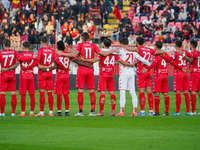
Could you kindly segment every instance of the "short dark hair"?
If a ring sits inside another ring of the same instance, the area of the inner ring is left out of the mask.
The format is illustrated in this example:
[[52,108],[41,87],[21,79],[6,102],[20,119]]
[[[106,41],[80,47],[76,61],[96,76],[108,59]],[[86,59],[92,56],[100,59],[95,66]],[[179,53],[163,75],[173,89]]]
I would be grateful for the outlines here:
[[145,41],[143,37],[137,37],[136,40],[139,44],[139,45],[143,45]]
[[11,41],[9,39],[5,39],[3,42],[3,43],[6,47],[10,47],[11,45]]
[[120,44],[127,45],[129,44],[129,42],[127,38],[121,38],[120,40]]
[[193,40],[191,40],[190,43],[195,49],[197,46],[197,41]]
[[85,42],[89,40],[89,34],[87,32],[83,32],[81,36],[82,36],[83,40],[84,42],[85,40]]
[[26,41],[23,42],[23,47],[28,48],[30,48],[30,42]]
[[163,45],[164,44],[160,41],[157,41],[155,44],[156,47],[157,45],[157,48],[161,49]]
[[180,40],[176,40],[175,43],[176,46],[180,48],[181,46],[182,48],[182,41]]
[[57,46],[58,50],[64,51],[65,50],[65,46],[63,40],[62,42],[61,40],[57,42]]
[[106,47],[110,47],[111,45],[111,40],[109,39],[104,39],[103,42]]
[[41,38],[41,42],[44,43],[48,43],[49,40],[47,36],[42,36]]

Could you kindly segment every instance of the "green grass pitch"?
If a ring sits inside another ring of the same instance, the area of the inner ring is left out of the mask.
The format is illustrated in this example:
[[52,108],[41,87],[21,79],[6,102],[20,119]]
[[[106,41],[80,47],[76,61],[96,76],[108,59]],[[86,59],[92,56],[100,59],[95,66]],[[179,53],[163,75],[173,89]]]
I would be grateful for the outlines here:
[[[64,149],[75,150],[73,149],[82,150],[97,150],[101,149],[104,150],[108,149],[121,150],[125,149],[130,150],[134,149],[137,150],[144,150],[149,149],[153,150],[160,149],[181,150],[185,149],[190,150],[200,149],[199,140],[200,142],[200,116],[184,116],[185,110],[184,98],[182,96],[181,116],[167,116],[151,117],[147,116],[143,117],[131,117],[132,107],[131,99],[129,93],[127,93],[127,100],[125,110],[125,117],[110,117],[109,114],[111,109],[109,96],[107,92],[104,116],[102,117],[89,117],[90,107],[89,95],[86,90],[84,94],[84,117],[74,117],[74,114],[78,112],[77,95],[77,91],[71,91],[70,98],[70,112],[71,116],[67,117],[64,116],[60,117],[48,117],[48,109],[47,98],[46,96],[45,117],[29,117],[30,101],[28,94],[27,95],[27,100],[26,111],[27,117],[10,117],[11,109],[9,92],[6,96],[7,100],[6,109],[6,117],[0,119],[0,150],[30,150],[35,149],[39,150]],[[175,93],[170,93],[171,102],[170,103],[170,114],[175,111]],[[37,90],[36,95],[36,101],[35,114],[39,112],[39,94]],[[164,113],[164,99],[161,95],[160,114]],[[20,114],[20,97],[18,94],[18,106],[17,104],[16,114]],[[116,92],[117,99],[116,112],[119,112],[119,92]],[[98,103],[99,93],[96,94],[97,98],[96,113],[98,113],[99,108]],[[54,115],[57,109],[56,104],[56,95],[54,95],[55,100],[54,107]],[[197,97],[197,112],[200,112],[199,104],[199,100]],[[146,114],[148,111],[148,103],[146,103]],[[64,102],[63,104],[63,114],[64,112]],[[140,110],[138,107],[138,113]]]

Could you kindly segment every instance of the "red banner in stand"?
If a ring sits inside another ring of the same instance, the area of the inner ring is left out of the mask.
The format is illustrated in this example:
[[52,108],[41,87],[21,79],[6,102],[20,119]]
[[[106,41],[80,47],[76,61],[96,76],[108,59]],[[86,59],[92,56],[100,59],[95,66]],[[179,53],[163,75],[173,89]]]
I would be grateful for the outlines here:
[[89,14],[92,15],[100,15],[100,6],[96,7],[90,7],[89,10]]
[[18,51],[22,51],[22,45],[24,41],[28,41],[28,35],[24,35],[22,36],[18,36],[10,37],[11,45],[11,49]]

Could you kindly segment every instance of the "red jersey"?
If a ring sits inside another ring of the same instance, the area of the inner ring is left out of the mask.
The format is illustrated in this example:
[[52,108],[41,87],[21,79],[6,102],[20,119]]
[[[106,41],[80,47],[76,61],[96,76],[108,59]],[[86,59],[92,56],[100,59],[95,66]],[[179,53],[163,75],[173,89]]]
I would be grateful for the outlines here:
[[191,52],[190,55],[186,55],[189,57],[192,57],[193,58],[193,62],[191,63],[190,64],[190,68],[189,66],[190,70],[191,73],[195,72],[200,73],[200,52],[195,50],[196,51]]
[[63,34],[66,34],[69,30],[69,26],[62,25],[61,28]]
[[[155,55],[156,51],[150,48],[143,46],[139,47],[138,46],[139,53],[138,53],[140,56],[148,61],[150,61],[152,55]],[[141,69],[146,68],[145,66],[147,65],[145,65],[141,62],[137,60],[137,74],[140,74],[140,70],[143,70]]]
[[74,37],[75,37],[80,34],[79,31],[76,30],[75,33],[73,30],[71,34],[73,38]]
[[[19,53],[17,51],[9,49],[6,49],[0,52],[0,58],[1,68],[8,68],[14,65],[19,57]],[[11,70],[11,71],[2,72],[1,74],[3,75],[4,74],[14,75],[15,77],[15,70]]]
[[99,62],[99,75],[103,76],[110,77],[114,76],[114,69],[115,59],[116,61],[120,60],[120,57],[117,55],[111,55],[113,54],[106,56],[105,57],[100,55],[96,56],[99,57],[100,61]]
[[[101,51],[95,44],[88,42],[85,42],[77,44],[76,49],[77,50],[74,50],[79,52],[79,56],[81,56],[85,59],[93,59],[95,55],[95,53],[99,53]],[[82,69],[81,68],[85,70],[92,69],[87,67],[82,66],[78,66],[78,69]],[[83,62],[86,64],[92,65],[92,63]]]
[[[172,57],[173,55],[174,62],[177,64],[179,64],[177,65],[183,68],[187,69],[187,63],[184,57],[180,55],[177,51],[174,51]],[[183,71],[175,67],[174,69],[174,73],[175,75],[180,74],[185,74]],[[191,54],[185,50],[177,49],[184,52],[187,56]]]
[[[34,79],[34,77],[33,68],[32,68],[30,69],[29,69],[25,71],[21,70],[20,73],[20,79]],[[35,59],[31,59],[31,60],[24,62],[23,62],[19,60],[20,62],[20,67],[22,68],[27,67],[33,64],[34,60]],[[19,57],[21,58],[24,57],[33,57],[34,54],[29,51],[23,51],[25,52],[21,53]]]
[[[54,59],[55,54],[55,50],[52,49],[48,47],[44,47],[40,49],[38,49],[37,58],[40,59],[40,65],[47,66],[53,65],[52,64],[52,63]],[[47,74],[52,74],[52,71],[44,72],[43,73],[40,69],[38,72],[38,74],[44,74],[42,73]]]
[[150,67],[148,67],[148,69],[152,66],[153,66],[154,70],[154,74],[155,76],[159,76],[161,74],[167,74],[168,72],[167,62],[164,60],[166,59],[164,59],[160,56],[156,56],[158,55],[154,56],[152,65]]
[[[69,74],[68,70],[69,71],[70,64],[70,60],[72,60],[75,58],[70,58],[63,56],[57,55],[56,53],[54,60],[58,65],[57,69],[56,70],[56,76],[62,76],[65,77],[63,78],[68,77],[64,75]],[[70,53],[68,52],[64,52],[63,50],[63,53]]]

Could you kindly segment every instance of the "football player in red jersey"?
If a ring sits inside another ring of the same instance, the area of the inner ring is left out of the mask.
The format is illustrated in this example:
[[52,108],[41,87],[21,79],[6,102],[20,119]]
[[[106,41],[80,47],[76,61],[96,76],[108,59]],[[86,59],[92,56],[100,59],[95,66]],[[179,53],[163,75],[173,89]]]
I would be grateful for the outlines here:
[[[93,66],[92,65],[88,65],[78,61],[74,58],[70,58],[56,54],[54,59],[54,63],[55,65],[49,68],[49,70],[53,70],[56,69],[56,75],[54,87],[54,93],[58,94],[57,95],[57,106],[58,112],[54,115],[57,116],[62,116],[61,108],[62,104],[62,95],[64,96],[65,104],[65,116],[69,116],[69,96],[69,72],[70,60],[80,65],[87,67],[93,68]],[[64,53],[68,54],[71,53],[67,51],[63,51],[65,50],[65,46],[62,40],[57,42],[57,47],[58,51],[62,51]],[[40,69],[44,72],[46,72],[48,70],[46,69]]]
[[[0,52],[0,56],[1,70],[1,81],[0,94],[1,112],[1,116],[4,117],[5,115],[5,107],[6,101],[5,97],[6,91],[10,91],[12,99],[11,98],[11,103],[12,109],[11,116],[15,116],[15,111],[17,103],[16,90],[16,82],[15,73],[15,69],[19,64],[19,62],[17,62],[18,57],[19,59],[19,54],[17,51],[13,50],[10,49],[11,43],[12,42],[8,39],[3,40],[3,44],[4,50]],[[14,63],[16,65],[13,67]]]
[[[19,95],[20,93],[21,97],[21,113],[17,116],[25,116],[26,96],[26,90],[28,89],[29,94],[30,98],[30,116],[34,116],[35,98],[35,86],[34,77],[33,68],[31,68],[29,69],[24,71],[21,69],[20,74]],[[30,66],[31,65],[32,65],[34,61],[35,60],[31,58],[34,57],[36,56],[28,50],[30,50],[30,44],[28,41],[24,41],[26,42],[23,42],[23,51],[20,55],[20,58],[30,58],[32,59],[29,61],[24,62],[20,61],[20,64],[21,68]]]
[[[153,95],[151,89],[151,82],[152,80],[151,73],[152,72],[148,71],[145,73],[141,73],[141,70],[146,67],[142,62],[138,61],[137,62],[137,72],[136,70],[137,76],[137,84],[139,95],[139,103],[141,108],[141,112],[137,114],[139,115],[137,116],[145,116],[145,96],[144,92],[146,88],[146,91],[148,96],[149,108],[149,116],[153,116]],[[136,52],[143,58],[149,61],[150,61],[152,55],[161,55],[165,52],[163,51],[156,51],[150,48],[144,46],[144,42],[145,42],[144,38],[140,37],[139,36],[136,40],[136,42],[137,48],[131,48],[126,46],[125,49]]]
[[[174,70],[174,89],[176,97],[176,112],[175,112],[171,115],[176,116],[180,116],[181,97],[181,92],[182,90],[185,98],[186,110],[185,116],[186,115],[190,115],[189,111],[190,107],[190,98],[188,93],[189,87],[189,82],[187,73],[186,73],[179,69],[175,67]],[[184,50],[181,49],[182,45],[182,41],[178,40],[175,43],[175,47],[177,51],[174,51],[172,56],[174,60],[175,63],[179,66],[186,69],[187,71],[187,63],[185,58],[186,57],[179,54],[178,51],[182,51],[185,55],[190,55],[190,53],[188,51]]]
[[192,112],[191,111],[190,115],[196,115],[196,93],[197,91],[200,98],[200,52],[196,50],[197,46],[197,41],[192,40],[191,42],[190,40],[190,48],[192,52],[190,53],[185,53],[181,51],[179,51],[180,54],[189,62],[190,62],[189,68],[190,70],[190,85],[189,90],[191,91],[190,96],[191,96],[191,100]]
[[42,36],[44,37],[41,37],[41,42],[42,48],[38,49],[37,58],[39,59],[38,72],[38,78],[37,76],[38,81],[38,85],[40,96],[40,112],[35,116],[44,116],[45,95],[45,90],[46,90],[48,95],[49,111],[49,116],[53,116],[53,109],[54,99],[52,94],[53,86],[53,78],[52,71],[51,71],[48,69],[47,70],[47,72],[42,72],[41,69],[47,68],[49,68],[51,66],[54,59],[55,54],[55,50],[52,49],[48,47],[48,44],[49,40],[46,36]]
[[[114,65],[115,61],[117,61],[125,66],[134,67],[134,64],[131,64],[121,59],[118,55],[111,54],[107,56],[103,56],[99,55],[93,59],[88,59],[80,58],[80,60],[91,63],[95,63],[95,62],[99,61],[99,70],[98,89],[99,93],[100,91],[100,96],[99,100],[100,112],[96,115],[98,116],[102,116],[105,114],[103,113],[105,101],[105,97],[106,87],[110,95],[111,102],[111,106],[112,108],[110,116],[115,116],[116,97],[114,91],[115,91],[114,72]],[[110,39],[106,39],[103,41],[103,45],[104,49],[101,50],[103,51],[110,51],[109,47],[111,46],[111,41]]]
[[[169,90],[168,77],[168,71],[167,64],[166,60],[161,57],[162,56],[156,55],[153,58],[153,60],[152,65],[147,68],[145,68],[141,71],[144,73],[154,68],[153,88],[154,97],[155,109],[155,116],[159,116],[159,109],[160,99],[159,94],[162,93],[163,93],[165,100],[165,113],[164,115],[168,116],[169,114],[169,108],[170,98],[168,94]],[[162,42],[158,41],[155,44],[155,50],[157,51],[161,51],[162,46]],[[166,55],[168,54],[164,54],[162,55]]]
[[[90,95],[91,107],[91,114],[90,112],[89,116],[95,116],[95,111],[96,97],[94,89],[95,89],[94,75],[94,71],[93,69],[78,65],[78,67],[76,79],[76,88],[78,88],[78,98],[79,112],[74,116],[83,116],[83,99],[84,101],[83,95],[85,83],[86,83],[88,91]],[[59,55],[62,55],[68,57],[72,57],[81,56],[85,59],[93,59],[96,53],[103,56],[106,56],[114,52],[115,51],[114,49],[109,51],[101,51],[95,44],[88,42],[89,38],[89,34],[87,32],[83,32],[85,33],[82,33],[81,38],[83,42],[78,44],[77,44],[75,52],[74,51],[73,55],[69,54],[61,53],[63,52],[58,52]],[[85,62],[84,63],[89,65],[93,65],[93,63],[89,63]]]

